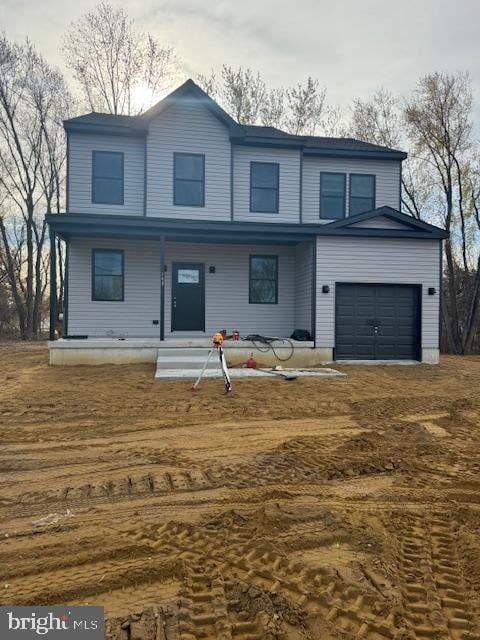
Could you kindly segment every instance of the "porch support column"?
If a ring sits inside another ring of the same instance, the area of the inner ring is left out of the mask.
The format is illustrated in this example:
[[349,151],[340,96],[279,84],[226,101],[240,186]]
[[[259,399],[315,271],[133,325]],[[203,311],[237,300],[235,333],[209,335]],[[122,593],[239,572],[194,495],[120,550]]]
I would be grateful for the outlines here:
[[312,244],[312,266],[311,299],[311,333],[314,345],[316,348],[316,326],[317,304],[317,239],[315,235]]
[[55,340],[55,332],[57,316],[57,266],[55,233],[50,226],[50,305],[50,315],[49,338],[51,341]]
[[68,295],[69,265],[69,240],[65,240],[65,250],[64,273],[64,280],[63,303],[63,330],[64,336],[68,334]]
[[163,233],[160,237],[160,340],[164,342],[165,336],[165,236]]

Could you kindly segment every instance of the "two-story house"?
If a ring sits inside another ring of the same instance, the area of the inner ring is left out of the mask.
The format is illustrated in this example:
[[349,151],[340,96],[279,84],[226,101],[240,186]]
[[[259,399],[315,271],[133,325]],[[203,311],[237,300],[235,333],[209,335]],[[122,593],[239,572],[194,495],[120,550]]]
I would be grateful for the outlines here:
[[47,216],[50,229],[52,291],[56,280],[55,237],[62,237],[66,244],[65,338],[55,341],[55,298],[51,296],[51,363],[153,360],[161,345],[202,344],[217,330],[285,337],[297,329],[308,330],[312,340],[296,346],[311,350],[319,361],[346,360],[418,360],[431,363],[438,362],[442,243],[446,232],[400,212],[402,162],[407,155],[400,151],[350,139],[295,136],[271,127],[239,125],[190,79],[147,112],[135,117],[93,113],[67,120],[67,205],[65,214]]

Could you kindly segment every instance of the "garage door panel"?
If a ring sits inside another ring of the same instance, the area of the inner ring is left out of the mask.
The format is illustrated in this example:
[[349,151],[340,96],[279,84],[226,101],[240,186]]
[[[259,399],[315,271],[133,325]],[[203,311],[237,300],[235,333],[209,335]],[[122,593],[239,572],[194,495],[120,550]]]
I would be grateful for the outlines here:
[[[370,341],[366,343],[359,341],[349,343],[345,343],[335,351],[337,359],[362,359],[369,360],[374,359],[374,352],[373,345]],[[354,352],[355,357],[351,356]]]
[[336,359],[416,359],[418,350],[418,287],[402,285],[336,284]]

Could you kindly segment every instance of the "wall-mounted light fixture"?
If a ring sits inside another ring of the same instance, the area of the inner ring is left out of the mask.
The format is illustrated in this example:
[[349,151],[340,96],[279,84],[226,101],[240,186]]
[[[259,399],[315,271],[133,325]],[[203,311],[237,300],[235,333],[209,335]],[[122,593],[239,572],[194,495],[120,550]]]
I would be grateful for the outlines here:
[[433,287],[429,287],[428,290],[428,295],[432,295],[432,296],[436,294],[436,289]]
[[322,288],[322,293],[326,294],[330,292],[330,288],[329,285],[323,285]]
[[214,266],[209,266],[209,273],[211,273],[212,274],[216,272],[216,267]]

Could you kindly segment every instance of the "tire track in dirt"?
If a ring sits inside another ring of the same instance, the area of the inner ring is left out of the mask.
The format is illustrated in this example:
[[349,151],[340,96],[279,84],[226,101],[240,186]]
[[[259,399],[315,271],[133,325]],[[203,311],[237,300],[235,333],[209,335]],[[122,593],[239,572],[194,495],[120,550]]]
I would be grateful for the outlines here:
[[65,602],[76,598],[97,596],[113,589],[168,579],[181,575],[181,568],[173,559],[161,563],[152,561],[151,557],[144,555],[137,558],[85,564],[80,567],[76,566],[66,567],[41,573],[31,574],[9,580],[7,588],[3,590],[2,604],[9,604],[44,605],[60,602]]
[[451,640],[461,640],[466,637],[466,633],[474,629],[474,617],[469,604],[471,599],[468,593],[462,567],[457,549],[457,533],[454,529],[449,518],[441,512],[428,516],[409,516],[409,522],[403,526],[398,557],[401,588],[407,620],[416,638],[439,638]]
[[[394,614],[384,614],[389,607],[388,601],[379,601],[378,597],[347,583],[337,574],[331,570],[311,569],[299,562],[290,562],[276,551],[272,544],[265,539],[251,541],[252,531],[234,522],[225,529],[220,529],[216,526],[199,528],[188,524],[171,522],[160,526],[138,523],[134,530],[124,533],[127,537],[143,544],[148,542],[158,554],[180,559],[194,569],[199,581],[202,574],[199,568],[211,565],[217,567],[222,581],[240,582],[269,594],[282,596],[290,606],[302,610],[306,616],[325,620],[326,624],[358,637],[370,640],[383,640],[394,637]],[[215,618],[203,611],[206,618],[197,620],[197,624],[215,625]],[[194,623],[187,628],[194,637],[218,637],[211,635],[191,632],[196,628]]]
[[165,495],[172,492],[188,492],[227,488],[256,488],[273,484],[318,483],[369,475],[393,473],[398,470],[399,464],[393,458],[387,442],[375,443],[371,433],[351,439],[339,447],[337,439],[312,437],[287,440],[271,451],[259,454],[246,463],[226,464],[210,461],[202,468],[170,468],[162,473],[150,472],[137,476],[133,473],[123,477],[108,478],[96,483],[90,482],[80,485],[70,485],[57,488],[25,492],[20,495],[17,503],[7,504],[1,509],[5,516],[23,517],[42,513],[46,509],[63,508],[78,509],[86,506]]

